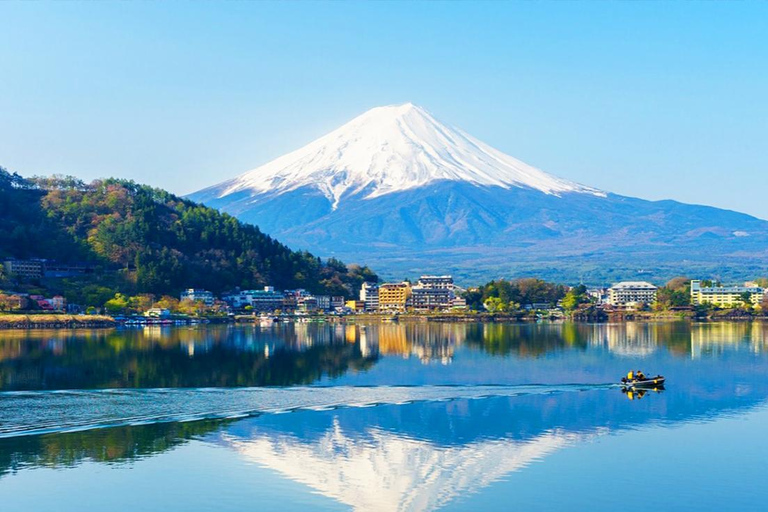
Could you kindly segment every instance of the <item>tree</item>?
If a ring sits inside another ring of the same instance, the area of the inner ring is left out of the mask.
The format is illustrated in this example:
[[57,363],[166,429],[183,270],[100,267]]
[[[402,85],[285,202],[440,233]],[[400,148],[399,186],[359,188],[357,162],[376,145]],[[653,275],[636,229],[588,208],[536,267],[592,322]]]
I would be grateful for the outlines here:
[[686,277],[675,277],[666,283],[665,288],[666,288],[672,291],[679,291],[683,292],[690,293],[690,279]]
[[760,304],[761,310],[764,314],[768,314],[768,293],[764,295]]
[[200,316],[208,312],[209,309],[204,302],[200,300],[196,301],[189,299],[185,299],[179,302],[178,311],[184,314]]
[[571,312],[575,310],[578,306],[580,302],[580,296],[571,288],[566,294],[562,300],[562,306],[566,311]]
[[172,296],[164,295],[159,300],[154,303],[152,307],[155,308],[166,309],[172,312],[179,312],[179,307],[180,301]]
[[752,294],[749,292],[744,292],[739,295],[739,299],[743,304],[745,308],[750,308],[752,305]]
[[508,310],[509,304],[500,298],[496,297],[492,297],[487,299],[484,303],[485,308],[491,313],[504,312]]
[[105,302],[104,306],[107,312],[112,315],[117,314],[124,313],[129,306],[129,302],[128,298],[124,295],[120,293],[116,293],[113,298]]
[[144,312],[151,308],[155,300],[155,296],[152,294],[141,294],[134,296],[130,297],[129,302],[129,307],[136,312]]

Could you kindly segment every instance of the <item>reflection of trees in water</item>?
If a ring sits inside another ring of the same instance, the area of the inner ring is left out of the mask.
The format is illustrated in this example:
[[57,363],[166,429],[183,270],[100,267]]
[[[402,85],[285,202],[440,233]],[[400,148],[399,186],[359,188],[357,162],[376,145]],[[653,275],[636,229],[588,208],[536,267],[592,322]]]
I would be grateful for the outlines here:
[[620,355],[645,356],[661,348],[673,354],[689,357],[726,350],[763,351],[768,343],[768,324],[760,322],[693,324],[686,322],[601,324],[539,323],[534,324],[401,322],[363,325],[280,324],[266,329],[258,326],[191,328],[156,328],[133,330],[55,331],[0,331],[0,389],[44,389],[67,388],[247,386],[309,384],[324,376],[336,377],[351,369],[365,369],[373,365],[378,354],[418,358],[423,362],[452,360],[457,346],[466,344],[491,354],[536,357],[555,351],[603,348]]
[[218,429],[232,421],[230,420],[207,420],[202,421],[179,423],[164,423],[149,425],[118,427],[60,434],[14,437],[0,440],[0,476],[29,467],[49,467],[54,468],[73,467],[87,460],[106,463],[119,463],[130,462],[166,451],[185,443],[191,439],[203,436]]
[[585,348],[588,342],[590,326],[581,324],[564,323],[560,324],[506,324],[487,323],[483,324],[472,324],[467,331],[466,341],[470,344],[480,347],[492,354],[503,355],[512,354],[522,357],[536,357],[552,351],[568,348]]
[[65,334],[58,336],[43,335],[24,340],[0,340],[1,353],[7,356],[0,361],[0,389],[50,389],[140,387],[229,387],[309,384],[325,376],[338,376],[351,369],[364,369],[373,365],[374,359],[362,356],[359,346],[326,335],[310,338],[305,329],[297,333],[290,329],[280,329],[266,333],[256,329],[213,328],[201,330],[187,329],[166,329],[163,337],[147,336],[141,331],[118,331]]

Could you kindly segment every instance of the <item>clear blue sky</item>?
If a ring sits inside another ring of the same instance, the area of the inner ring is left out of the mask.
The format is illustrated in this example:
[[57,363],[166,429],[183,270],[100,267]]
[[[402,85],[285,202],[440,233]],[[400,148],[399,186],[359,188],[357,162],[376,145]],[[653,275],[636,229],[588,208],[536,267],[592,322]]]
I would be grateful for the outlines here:
[[371,107],[413,101],[493,146],[552,173],[613,192],[653,199],[669,198],[739,210],[768,219],[768,2],[692,2],[350,3],[266,2],[195,3],[141,2],[97,3],[0,2],[0,165],[25,175],[59,173],[88,178],[122,176],[185,194],[245,171],[314,139]]

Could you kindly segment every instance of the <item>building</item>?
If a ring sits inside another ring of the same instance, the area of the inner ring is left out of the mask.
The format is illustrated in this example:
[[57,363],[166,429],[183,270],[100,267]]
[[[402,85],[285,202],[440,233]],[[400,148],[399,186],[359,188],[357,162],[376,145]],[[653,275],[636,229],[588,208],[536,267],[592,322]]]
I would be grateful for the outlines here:
[[145,317],[154,318],[170,318],[171,314],[170,310],[162,308],[152,308],[143,313]]
[[46,261],[44,269],[44,277],[51,278],[59,278],[72,277],[92,273],[94,272],[95,268],[91,265],[83,263],[61,263],[54,261]]
[[184,291],[180,294],[180,301],[189,300],[195,302],[201,301],[207,306],[213,306],[215,298],[212,292],[200,289],[193,289],[191,288]]
[[379,311],[384,312],[405,312],[408,306],[411,304],[412,290],[410,283],[406,282],[400,283],[386,283],[379,286],[378,291],[378,303]]
[[438,276],[424,275],[419,278],[416,286],[432,289],[444,289],[453,291],[455,288],[454,282],[452,276],[448,275]]
[[355,312],[361,312],[365,310],[365,302],[364,302],[360,300],[350,300],[345,302],[345,307]]
[[359,298],[365,305],[365,311],[371,312],[375,312],[379,310],[379,287],[377,283],[366,282],[362,285]]
[[319,309],[319,305],[318,298],[314,296],[310,295],[305,295],[297,297],[297,311],[304,313],[311,313],[316,311]]
[[331,309],[331,297],[326,295],[316,295],[315,297],[317,304],[317,310],[327,311]]
[[455,299],[455,287],[452,276],[448,275],[440,276],[432,276],[426,275],[420,277],[416,285],[412,287],[412,304],[415,311],[431,311],[448,309],[452,307],[452,303]]
[[414,286],[411,291],[412,295],[412,304],[415,311],[430,311],[446,309],[451,307],[451,302],[454,298],[453,291],[445,288],[430,288],[418,286]]
[[339,310],[343,308],[345,305],[345,297],[341,296],[332,296],[331,299],[331,309],[335,310]]
[[301,300],[306,297],[310,297],[311,295],[307,290],[303,289],[297,289],[293,290],[287,290],[283,292],[283,309],[287,311],[292,311],[296,310],[299,306],[300,302],[304,302]]
[[462,297],[454,297],[451,301],[450,305],[452,309],[465,309],[467,308],[467,304],[466,300]]
[[41,279],[45,273],[45,260],[41,259],[32,259],[26,260],[8,259],[3,262],[3,264],[7,273],[21,279]]
[[602,305],[609,303],[609,290],[605,288],[590,288],[586,290],[587,295],[593,300],[595,304]]
[[282,308],[284,298],[284,294],[275,290],[274,287],[266,286],[261,290],[248,290],[246,295],[248,305],[252,307],[254,311],[263,312],[270,312]]
[[258,312],[270,312],[278,309],[282,309],[285,296],[282,292],[276,291],[272,286],[266,286],[261,290],[244,290],[224,296],[223,299],[230,307],[237,310],[249,307]]
[[57,295],[47,300],[52,308],[56,311],[66,311],[66,300],[62,295]]
[[765,289],[755,286],[730,286],[726,287],[722,286],[702,286],[701,280],[693,280],[691,283],[691,305],[710,304],[725,308],[740,306],[744,305],[744,299],[748,297],[749,302],[753,305],[759,305],[763,299],[765,293]]
[[608,290],[608,304],[619,307],[640,304],[650,304],[656,302],[657,287],[650,283],[643,281],[628,281],[615,284]]

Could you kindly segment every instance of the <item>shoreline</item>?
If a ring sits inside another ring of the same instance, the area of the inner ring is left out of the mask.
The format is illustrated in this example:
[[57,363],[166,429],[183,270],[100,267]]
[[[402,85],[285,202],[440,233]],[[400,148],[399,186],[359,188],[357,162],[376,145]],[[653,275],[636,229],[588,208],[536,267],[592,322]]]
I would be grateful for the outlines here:
[[[419,314],[411,313],[396,315],[363,314],[343,316],[324,315],[296,317],[292,316],[278,316],[274,323],[370,323],[395,324],[403,322],[468,323],[509,323],[522,324],[545,323],[580,323],[587,324],[643,322],[676,322],[681,321],[695,323],[768,321],[768,316],[736,315],[726,315],[698,317],[690,312],[653,313],[647,312],[635,312],[605,315],[598,318],[590,315],[577,315],[573,317],[545,317],[541,318],[522,315],[478,313],[472,314]],[[96,329],[129,327],[106,315],[35,315],[0,314],[0,333],[4,330]],[[217,318],[213,321],[184,324],[185,328],[191,325],[220,325],[257,324],[263,320],[257,316],[239,316],[227,321]],[[162,326],[175,327],[171,324]]]
[[79,328],[94,329],[98,329],[109,328],[117,326],[117,322],[112,317],[101,315],[92,315],[88,316],[74,315],[42,314],[38,315],[34,314],[29,315],[19,314],[4,314],[0,316],[0,331],[4,330],[23,329],[29,330],[36,329],[75,329]]

